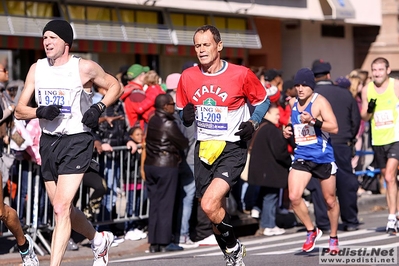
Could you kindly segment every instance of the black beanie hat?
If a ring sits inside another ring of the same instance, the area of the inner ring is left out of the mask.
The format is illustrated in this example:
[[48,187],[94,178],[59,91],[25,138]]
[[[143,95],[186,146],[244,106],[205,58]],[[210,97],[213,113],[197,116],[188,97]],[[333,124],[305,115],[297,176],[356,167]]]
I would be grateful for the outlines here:
[[68,22],[64,20],[53,20],[49,22],[48,22],[44,28],[43,31],[43,36],[46,31],[51,31],[55,33],[71,47],[72,46],[73,38],[73,30],[69,22]]
[[301,85],[308,86],[313,90],[315,86],[315,77],[313,72],[308,68],[301,68],[296,74],[294,80],[295,85]]

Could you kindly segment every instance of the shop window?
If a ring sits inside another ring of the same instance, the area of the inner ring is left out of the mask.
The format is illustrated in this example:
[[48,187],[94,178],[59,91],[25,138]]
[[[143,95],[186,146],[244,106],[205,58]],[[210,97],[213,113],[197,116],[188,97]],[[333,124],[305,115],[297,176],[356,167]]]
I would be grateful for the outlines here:
[[11,15],[17,15],[24,16],[25,14],[25,2],[17,1],[8,1],[6,2],[8,13]]
[[[36,17],[54,17],[54,8],[56,4],[57,3],[51,2],[45,2],[23,1],[6,1],[7,11],[8,9],[8,14],[13,15],[21,16]],[[3,6],[1,6],[1,10],[0,12],[5,13],[3,9]]]
[[322,37],[328,37],[341,38],[345,38],[345,30],[344,26],[340,25],[322,25],[321,28],[321,33]]
[[228,27],[227,28],[231,30],[246,30],[246,20],[241,18],[227,18],[227,23]]
[[[205,24],[212,24],[216,26],[219,30],[246,30],[247,26],[246,19],[242,18],[236,18],[216,16],[210,17],[211,16],[193,15],[185,15],[185,23],[184,26],[193,26],[197,27],[201,26]],[[177,25],[173,19],[172,20],[173,24]],[[175,16],[175,14],[171,15]]]
[[247,26],[246,19],[242,18],[233,18],[216,16],[214,17],[215,25],[215,26],[220,29],[237,30],[246,30],[247,28]]
[[46,3],[30,2],[26,2],[26,15],[30,17],[48,17],[46,18],[52,17],[54,16],[53,11],[53,10],[55,3]]
[[221,29],[226,29],[227,27],[226,23],[226,19],[223,17],[215,17],[213,18],[215,22],[214,24],[218,29],[223,30]]
[[115,9],[108,7],[87,6],[79,5],[67,5],[67,9],[69,16],[72,20],[98,21],[118,21],[118,18]]
[[173,26],[186,27],[191,27],[196,28],[202,26],[206,24],[212,24],[212,21],[210,16],[194,14],[193,14],[192,14],[170,13],[169,15]]
[[134,23],[135,21],[135,14],[134,10],[121,9],[120,12],[120,14],[122,22],[129,23]]
[[129,23],[151,24],[159,24],[158,17],[158,13],[156,12],[149,11],[145,11],[126,9],[121,9],[119,10],[122,22]]
[[199,15],[186,15],[185,22],[185,26],[194,27],[199,27],[205,24],[205,16]]
[[158,16],[156,12],[144,11],[136,11],[137,23],[150,24],[158,24]]
[[111,11],[109,8],[103,7],[92,7],[88,6],[86,10],[87,14],[87,20],[106,21],[111,21]]
[[118,17],[117,12],[115,9],[111,9],[111,21],[117,22],[119,21]]
[[185,16],[186,15],[182,14],[172,13],[171,15],[170,13],[170,18],[173,25],[176,26],[184,26],[185,24],[184,20]]
[[71,19],[74,20],[85,20],[85,7],[83,6],[68,5],[67,8],[68,13]]

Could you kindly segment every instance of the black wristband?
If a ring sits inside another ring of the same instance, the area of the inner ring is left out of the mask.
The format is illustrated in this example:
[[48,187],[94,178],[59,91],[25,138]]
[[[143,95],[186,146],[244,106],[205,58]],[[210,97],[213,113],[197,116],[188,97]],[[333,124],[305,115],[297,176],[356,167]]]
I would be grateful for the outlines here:
[[106,105],[100,101],[100,102],[97,103],[97,107],[98,106],[101,113],[104,112],[105,108],[106,110]]
[[323,123],[323,122],[317,119],[316,118],[315,127],[321,128]]
[[318,128],[321,128],[323,123],[321,120],[316,119],[312,119],[309,123],[311,125]]

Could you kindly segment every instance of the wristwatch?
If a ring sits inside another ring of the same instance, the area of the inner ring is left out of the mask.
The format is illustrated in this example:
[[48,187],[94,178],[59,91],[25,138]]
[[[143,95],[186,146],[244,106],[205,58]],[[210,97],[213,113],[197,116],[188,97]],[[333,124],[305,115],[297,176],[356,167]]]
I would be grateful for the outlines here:
[[259,123],[257,121],[251,120],[247,120],[250,122],[251,122],[255,131],[259,128]]
[[316,120],[315,118],[312,118],[309,122],[308,124],[312,126],[315,126]]

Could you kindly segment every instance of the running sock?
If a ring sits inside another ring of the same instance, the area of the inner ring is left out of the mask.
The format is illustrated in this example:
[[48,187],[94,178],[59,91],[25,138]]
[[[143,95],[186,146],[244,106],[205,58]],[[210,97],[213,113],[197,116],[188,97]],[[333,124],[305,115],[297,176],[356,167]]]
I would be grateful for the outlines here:
[[306,231],[310,233],[311,232],[316,232],[316,227],[315,226],[312,230],[308,230]]
[[224,239],[223,240],[222,235],[218,234],[216,234],[214,233],[216,240],[221,250],[224,251],[226,250],[226,243]]
[[226,244],[226,248],[233,248],[237,244],[237,240],[234,234],[233,226],[231,224],[230,218],[229,214],[225,213],[225,215],[221,223],[217,224],[214,224],[215,226],[221,234],[222,239],[224,240]]
[[103,236],[102,233],[96,232],[94,237],[92,241],[94,242],[92,243],[96,246],[100,246],[101,245]]
[[27,239],[25,237],[25,242],[24,244],[20,246],[21,245],[17,245],[20,252],[22,253],[26,253],[26,252],[29,248],[29,243]]
[[236,241],[236,245],[232,248],[226,248],[226,252],[231,253],[234,251],[236,251],[239,247],[238,248],[238,244]]
[[338,237],[336,236],[330,236],[330,239],[338,239]]
[[389,220],[396,220],[397,218],[396,219],[396,214],[389,214],[388,219]]

